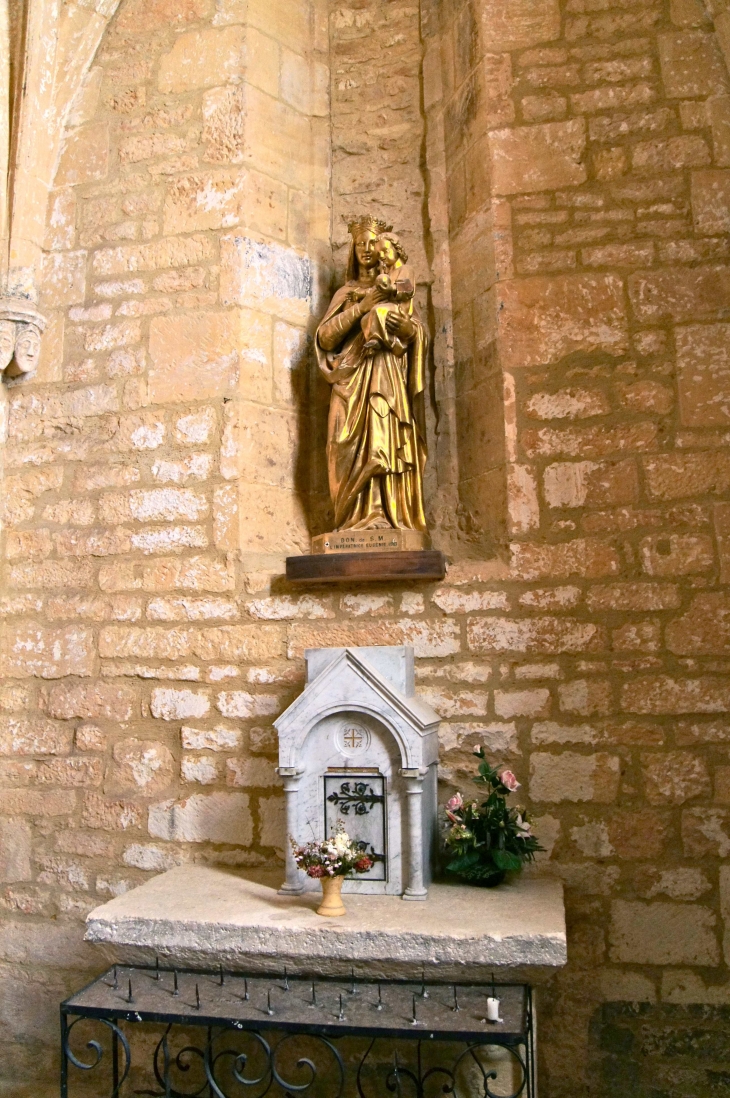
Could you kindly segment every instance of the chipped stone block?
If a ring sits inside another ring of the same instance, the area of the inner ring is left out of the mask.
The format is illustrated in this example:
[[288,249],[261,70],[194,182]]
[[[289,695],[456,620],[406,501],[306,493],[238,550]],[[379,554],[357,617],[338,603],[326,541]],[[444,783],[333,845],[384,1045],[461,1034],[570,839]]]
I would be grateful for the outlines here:
[[532,688],[534,689],[511,690],[494,690],[494,706],[497,716],[508,719],[516,717],[527,717],[534,718],[547,716],[550,712],[551,704],[550,690],[544,688]]
[[658,42],[662,76],[667,96],[671,98],[680,98],[719,95],[727,90],[728,78],[714,34],[696,30],[684,30],[659,35]]
[[200,718],[206,716],[210,710],[210,697],[208,693],[197,692],[187,689],[161,688],[155,688],[152,692],[150,707],[153,716],[167,721],[191,718]]
[[695,230],[704,235],[722,234],[730,231],[730,171],[721,169],[692,172],[691,191],[692,211]]
[[560,13],[558,0],[486,0],[480,5],[481,28],[486,48],[494,52],[526,48],[556,39],[560,32]]
[[693,324],[676,328],[678,383],[682,423],[688,426],[708,427],[713,426],[726,426],[730,421],[730,324],[718,324],[700,325]]
[[[282,785],[278,777],[275,764],[271,760],[261,757],[251,758],[231,758],[226,761],[226,784],[235,787],[268,788]],[[276,844],[283,845],[283,838]]]
[[76,717],[83,718],[105,718],[121,721],[128,720],[132,717],[135,698],[135,691],[130,686],[98,682],[91,684],[63,683],[52,687],[47,691],[43,707],[50,716],[66,720]]
[[604,680],[598,680],[577,679],[566,683],[558,684],[558,693],[559,705],[561,712],[582,716],[603,715],[610,713],[612,707],[611,684]]
[[710,790],[710,779],[705,762],[700,756],[686,751],[675,751],[663,753],[646,753],[642,755],[642,766],[647,800],[653,805],[670,804],[683,804],[688,800],[700,795],[707,796]]
[[533,752],[530,761],[530,796],[532,800],[557,803],[564,801],[576,802],[591,801],[599,803],[612,803],[617,796],[620,774],[619,758],[600,752],[588,755],[565,751],[559,754]]
[[665,675],[658,675],[639,678],[626,684],[621,690],[621,705],[626,712],[662,715],[667,714],[716,713],[730,712],[730,688],[722,679],[709,676],[693,679],[689,678],[681,679]]
[[201,88],[209,88],[231,82],[239,82],[245,69],[245,31],[243,27],[233,25],[219,29],[206,28],[181,34],[177,38],[171,51],[161,58],[158,80],[158,86],[161,92],[178,94]]
[[130,790],[139,791],[146,795],[156,794],[170,786],[173,775],[173,756],[166,746],[158,742],[129,738],[115,743],[113,751],[114,767],[110,783],[116,790]]
[[490,618],[472,618],[467,625],[467,635],[469,647],[473,652],[492,653],[507,652],[551,654],[584,652],[600,648],[602,643],[601,628],[593,623],[583,623],[570,618],[542,617],[521,620],[494,617]]
[[248,795],[241,793],[218,792],[209,794],[195,794],[182,801],[169,800],[150,806],[148,814],[148,828],[150,836],[170,841],[195,842],[214,842],[249,847],[253,838],[253,828]]
[[150,355],[152,362],[149,381],[150,400],[154,403],[175,403],[193,399],[209,399],[232,392],[237,378],[239,325],[236,312],[194,312],[172,317],[153,317],[150,328]]
[[719,951],[715,933],[716,917],[710,909],[696,905],[663,903],[657,902],[649,904],[615,899],[611,907],[611,956],[614,961],[626,963],[661,965],[671,964],[716,965],[719,960]]
[[607,544],[596,539],[584,539],[578,538],[569,542],[547,545],[516,543],[512,544],[512,570],[516,578],[524,580],[565,579],[575,576],[594,578],[617,574],[619,570],[619,559],[613,548]]
[[82,627],[69,626],[51,630],[31,622],[8,624],[0,642],[0,667],[3,674],[13,678],[36,676],[42,678],[61,678],[67,675],[86,676],[93,674],[94,662],[94,644],[92,631]]
[[0,821],[0,880],[4,883],[14,883],[32,880],[31,860],[32,846],[31,826],[24,820],[2,817]]
[[483,716],[487,713],[489,698],[489,691],[468,691],[450,690],[436,687],[422,686],[417,693],[425,701],[443,718],[450,718],[460,716]]
[[313,291],[313,273],[310,259],[297,253],[293,249],[274,243],[261,243],[247,237],[229,234],[221,238],[221,298],[224,305],[237,304],[267,312],[272,312],[294,323],[307,322]]
[[510,369],[555,363],[571,353],[601,351],[614,355],[624,354],[628,345],[627,326],[622,281],[614,275],[575,274],[513,280],[499,285],[499,321],[502,346],[503,368]]
[[715,560],[712,539],[707,535],[672,534],[668,536],[658,535],[644,538],[640,544],[640,553],[644,571],[653,576],[678,576],[706,572],[712,568]]
[[714,320],[722,319],[727,313],[730,301],[730,272],[723,266],[700,265],[692,268],[681,268],[676,266],[670,270],[658,270],[654,272],[641,272],[631,275],[628,280],[629,298],[638,319],[644,323],[652,323],[669,320],[679,323],[694,322],[701,319]]
[[722,592],[696,594],[685,615],[675,619],[668,624],[666,631],[666,641],[668,649],[678,655],[720,655],[730,652],[730,601],[726,593]]
[[432,602],[447,614],[468,613],[482,610],[509,610],[509,602],[507,594],[501,591],[468,591],[446,587],[442,587],[433,595]]
[[490,131],[489,144],[492,167],[492,182],[494,193],[504,195],[543,191],[583,183],[588,175],[582,161],[586,140],[584,119],[573,119],[565,122],[548,122],[536,125]]

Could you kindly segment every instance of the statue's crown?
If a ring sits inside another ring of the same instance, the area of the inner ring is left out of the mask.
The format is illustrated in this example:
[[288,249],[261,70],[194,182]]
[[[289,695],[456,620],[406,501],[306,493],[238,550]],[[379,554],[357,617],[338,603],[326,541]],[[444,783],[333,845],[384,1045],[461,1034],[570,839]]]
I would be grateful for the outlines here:
[[388,225],[385,221],[370,215],[367,215],[348,223],[348,231],[353,235],[360,231],[369,230],[377,234],[392,230],[392,225]]

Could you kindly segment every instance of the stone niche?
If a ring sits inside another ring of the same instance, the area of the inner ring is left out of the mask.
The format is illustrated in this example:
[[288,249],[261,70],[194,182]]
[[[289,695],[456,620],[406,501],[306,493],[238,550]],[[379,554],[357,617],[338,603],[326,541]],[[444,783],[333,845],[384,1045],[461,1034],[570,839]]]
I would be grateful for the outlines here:
[[275,723],[279,737],[279,773],[283,780],[286,799],[286,879],[281,891],[290,894],[320,888],[318,881],[306,876],[295,865],[289,837],[299,843],[331,835],[340,819],[351,837],[363,843],[375,862],[370,872],[345,881],[344,891],[397,895],[414,900],[426,899],[436,841],[436,807],[439,717],[431,707],[415,695],[413,649],[407,646],[314,649],[306,651],[306,689]]

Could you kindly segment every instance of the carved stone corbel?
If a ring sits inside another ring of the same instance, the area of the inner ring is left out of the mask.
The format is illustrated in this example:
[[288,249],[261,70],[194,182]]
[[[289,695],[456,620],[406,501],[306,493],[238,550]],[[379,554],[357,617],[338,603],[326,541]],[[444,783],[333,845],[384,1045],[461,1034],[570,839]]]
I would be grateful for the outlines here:
[[46,326],[46,319],[30,302],[7,297],[0,297],[0,370],[6,378],[12,379],[33,374],[37,368],[41,346],[41,336]]

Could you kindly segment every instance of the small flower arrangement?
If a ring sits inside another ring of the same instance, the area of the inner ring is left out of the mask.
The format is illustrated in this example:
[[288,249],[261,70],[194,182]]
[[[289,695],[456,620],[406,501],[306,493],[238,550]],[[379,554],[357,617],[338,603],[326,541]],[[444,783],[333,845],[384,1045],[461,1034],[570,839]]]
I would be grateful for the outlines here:
[[300,846],[292,839],[290,840],[297,866],[313,878],[322,878],[346,875],[353,871],[357,873],[365,873],[374,865],[373,861],[364,851],[360,843],[351,839],[340,822],[331,838],[320,841],[311,841]]
[[542,849],[532,831],[526,810],[518,807],[507,807],[506,798],[521,786],[510,769],[493,769],[486,760],[483,748],[479,746],[474,752],[481,761],[475,782],[491,788],[487,798],[480,806],[474,801],[467,804],[460,793],[455,794],[446,805],[445,812],[449,827],[445,837],[446,849],[450,857],[446,871],[473,883],[492,887],[502,882],[508,872],[517,872]]

